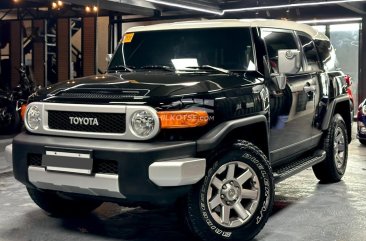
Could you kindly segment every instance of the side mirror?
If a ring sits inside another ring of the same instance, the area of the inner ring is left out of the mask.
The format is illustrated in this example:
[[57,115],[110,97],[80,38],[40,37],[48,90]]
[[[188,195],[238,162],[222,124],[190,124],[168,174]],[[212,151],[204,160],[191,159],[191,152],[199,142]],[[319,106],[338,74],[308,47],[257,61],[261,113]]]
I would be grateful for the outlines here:
[[299,72],[301,68],[301,58],[300,51],[295,49],[285,49],[283,50],[278,50],[278,68],[280,75],[293,74],[295,74]]

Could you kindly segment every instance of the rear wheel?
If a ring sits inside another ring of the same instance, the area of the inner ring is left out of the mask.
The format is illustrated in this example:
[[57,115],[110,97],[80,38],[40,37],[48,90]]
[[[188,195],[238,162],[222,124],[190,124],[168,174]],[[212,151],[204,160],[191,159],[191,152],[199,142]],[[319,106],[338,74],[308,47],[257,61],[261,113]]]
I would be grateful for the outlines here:
[[186,219],[191,230],[203,240],[217,241],[222,240],[250,240],[259,233],[267,221],[273,205],[274,187],[271,169],[267,159],[260,149],[248,142],[244,141],[240,141],[234,145],[232,149],[219,157],[208,171],[204,179],[194,187],[188,197],[186,213]]
[[75,199],[70,199],[72,198],[65,197],[53,192],[42,191],[37,189],[29,188],[27,186],[27,191],[34,202],[42,209],[53,216],[77,216],[84,215],[89,213],[98,207],[102,204],[102,202],[96,201],[87,201]]
[[333,118],[329,128],[324,139],[322,148],[326,151],[326,159],[322,162],[318,164],[313,166],[313,170],[316,177],[322,182],[331,183],[340,181],[344,174],[346,169],[348,156],[348,137],[345,123],[340,114],[336,114]]

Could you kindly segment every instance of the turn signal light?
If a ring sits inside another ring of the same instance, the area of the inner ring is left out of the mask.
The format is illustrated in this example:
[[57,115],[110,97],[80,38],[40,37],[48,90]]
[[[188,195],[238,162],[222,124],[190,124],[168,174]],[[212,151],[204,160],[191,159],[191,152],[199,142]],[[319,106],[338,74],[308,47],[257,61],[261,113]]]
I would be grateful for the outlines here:
[[25,114],[26,112],[27,106],[28,105],[25,104],[21,105],[21,113],[20,111],[22,121],[24,121]]
[[161,129],[167,129],[186,128],[190,128],[199,127],[207,125],[209,117],[206,111],[163,111],[162,112],[158,112],[158,117],[159,115]]

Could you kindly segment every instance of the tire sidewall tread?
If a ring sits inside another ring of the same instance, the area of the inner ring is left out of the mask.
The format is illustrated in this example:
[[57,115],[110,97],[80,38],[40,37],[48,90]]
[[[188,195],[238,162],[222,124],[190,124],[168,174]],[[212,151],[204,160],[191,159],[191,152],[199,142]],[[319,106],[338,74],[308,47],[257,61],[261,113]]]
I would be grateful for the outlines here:
[[[187,203],[187,219],[188,225],[193,232],[202,239],[207,241],[234,240],[250,240],[259,233],[266,223],[271,212],[274,200],[274,186],[271,166],[267,158],[260,149],[249,142],[245,141],[238,141],[232,146],[231,150],[220,154],[208,170],[207,174],[201,182],[193,188],[188,196]],[[257,174],[261,188],[259,204],[254,214],[248,222],[238,228],[227,228],[216,223],[209,212],[207,204],[207,197],[206,192],[212,176],[218,169],[221,165],[234,161],[241,160],[252,168]]]
[[[323,141],[322,148],[326,153],[326,157],[324,161],[314,166],[313,165],[313,169],[314,173],[319,180],[325,183],[330,183],[339,182],[342,178],[345,172],[347,164],[348,154],[348,134],[346,128],[345,122],[340,114],[335,114],[332,119],[332,121]],[[335,131],[339,126],[342,130],[345,141],[345,155],[343,169],[340,173],[338,170],[334,158],[334,144],[333,146],[335,135]]]

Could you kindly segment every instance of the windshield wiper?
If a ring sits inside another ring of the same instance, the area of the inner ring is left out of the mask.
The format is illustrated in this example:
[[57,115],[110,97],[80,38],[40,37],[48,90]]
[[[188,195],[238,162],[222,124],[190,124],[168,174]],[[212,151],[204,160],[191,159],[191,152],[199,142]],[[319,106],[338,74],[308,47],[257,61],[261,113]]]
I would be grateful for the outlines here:
[[131,68],[127,66],[123,65],[118,65],[111,67],[107,70],[109,72],[125,70],[123,71],[127,72],[131,72],[135,71]]
[[175,71],[172,67],[168,66],[158,65],[146,65],[148,66],[144,66],[140,67],[140,69],[144,69],[159,70],[163,70],[172,72]]
[[231,74],[232,72],[232,71],[218,67],[209,65],[204,65],[200,66],[192,66],[186,67],[184,68],[190,69],[207,70],[207,69],[210,70],[215,70],[219,72],[227,74]]

